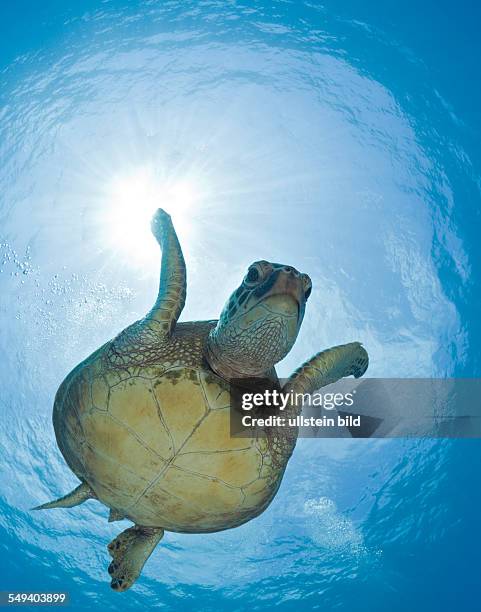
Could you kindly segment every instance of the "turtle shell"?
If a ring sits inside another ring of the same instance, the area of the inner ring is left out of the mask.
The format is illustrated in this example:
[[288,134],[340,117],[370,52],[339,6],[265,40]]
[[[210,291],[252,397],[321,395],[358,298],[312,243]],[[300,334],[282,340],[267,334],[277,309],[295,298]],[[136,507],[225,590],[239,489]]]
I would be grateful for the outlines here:
[[143,326],[128,330],[80,364],[66,379],[57,393],[54,409],[54,423],[58,444],[68,464],[81,480],[88,482],[100,501],[115,511],[116,516],[124,516],[141,525],[162,527],[166,530],[184,532],[210,532],[237,526],[259,514],[267,507],[278,489],[288,458],[273,456],[273,446],[267,438],[239,438],[230,436],[230,396],[228,384],[211,370],[203,358],[203,345],[213,322],[178,324],[175,334],[164,345],[156,339],[155,345]]

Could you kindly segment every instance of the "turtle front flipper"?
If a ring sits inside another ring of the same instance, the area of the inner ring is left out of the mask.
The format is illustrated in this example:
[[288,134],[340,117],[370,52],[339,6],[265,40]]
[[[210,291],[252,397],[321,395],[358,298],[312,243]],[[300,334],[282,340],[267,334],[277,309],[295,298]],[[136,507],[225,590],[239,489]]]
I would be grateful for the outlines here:
[[109,566],[108,571],[111,576],[111,587],[117,591],[124,591],[131,587],[139,576],[145,563],[164,534],[164,530],[160,528],[135,525],[127,529],[118,535],[108,546],[109,554],[114,558]]
[[311,393],[322,387],[335,382],[340,379],[351,375],[357,378],[363,375],[367,369],[369,362],[368,353],[359,342],[351,343],[330,348],[315,355],[296,370],[287,381],[283,388],[283,392],[306,393]]
[[151,225],[152,231],[161,248],[162,254],[160,282],[158,297],[152,309],[145,317],[146,321],[154,322],[162,334],[170,335],[173,330],[185,303],[186,295],[186,269],[181,247],[170,217],[163,209],[158,209],[153,218]]

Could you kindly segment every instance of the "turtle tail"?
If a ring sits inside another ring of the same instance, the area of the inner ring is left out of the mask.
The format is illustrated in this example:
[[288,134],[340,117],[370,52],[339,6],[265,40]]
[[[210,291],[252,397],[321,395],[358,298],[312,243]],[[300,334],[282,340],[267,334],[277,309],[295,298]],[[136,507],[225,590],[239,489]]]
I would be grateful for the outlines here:
[[53,501],[45,503],[36,507],[32,508],[32,510],[39,510],[57,508],[70,508],[81,504],[91,498],[96,498],[95,494],[88,484],[84,482],[77,487],[68,494]]

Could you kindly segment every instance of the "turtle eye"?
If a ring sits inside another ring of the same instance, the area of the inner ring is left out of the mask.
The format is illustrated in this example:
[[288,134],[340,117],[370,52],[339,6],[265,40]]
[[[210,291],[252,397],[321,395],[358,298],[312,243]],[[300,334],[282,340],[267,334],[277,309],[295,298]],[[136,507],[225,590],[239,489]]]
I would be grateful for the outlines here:
[[257,283],[260,279],[261,278],[261,274],[259,268],[256,266],[251,266],[249,269],[245,279],[246,284],[253,284]]

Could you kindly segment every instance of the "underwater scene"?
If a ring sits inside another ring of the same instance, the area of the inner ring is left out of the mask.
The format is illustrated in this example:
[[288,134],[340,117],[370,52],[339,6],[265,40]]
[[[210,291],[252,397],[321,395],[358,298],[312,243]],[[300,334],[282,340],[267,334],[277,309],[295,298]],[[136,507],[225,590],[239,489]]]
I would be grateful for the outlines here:
[[[338,377],[475,379],[481,375],[481,143],[480,7],[474,2],[247,0],[24,1],[0,5],[0,550],[2,605],[9,592],[66,593],[69,610],[231,610],[470,611],[478,608],[481,595],[481,443],[479,439],[417,438],[298,438],[295,448],[267,440],[254,449],[243,440],[221,437],[222,380],[277,370],[278,377],[317,389],[307,370],[288,379],[302,363],[330,347],[348,345],[341,356],[330,352]],[[167,404],[171,399],[197,420],[175,422],[185,434],[180,443],[171,432]],[[165,457],[161,445],[183,450],[183,459]],[[55,509],[32,510],[74,492]],[[90,413],[77,415],[88,398]],[[254,322],[257,336],[243,333]],[[251,479],[251,465],[263,464]]]

